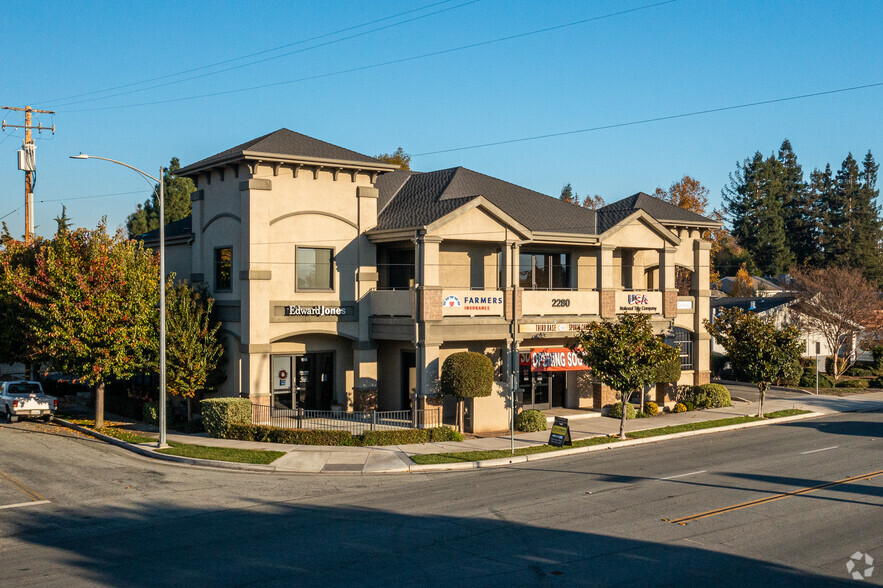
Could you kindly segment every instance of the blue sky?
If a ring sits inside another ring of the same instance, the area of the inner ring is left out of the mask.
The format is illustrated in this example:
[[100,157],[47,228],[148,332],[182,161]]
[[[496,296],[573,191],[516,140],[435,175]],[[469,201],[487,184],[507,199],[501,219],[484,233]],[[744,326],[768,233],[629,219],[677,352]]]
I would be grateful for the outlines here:
[[[283,126],[370,155],[401,147],[414,154],[595,127],[883,82],[879,23],[883,21],[883,1],[801,2],[679,0],[654,6],[662,0],[535,2],[515,0],[415,0],[379,2],[73,2],[7,3],[0,11],[6,25],[0,40],[1,105],[55,109],[58,114],[38,119],[57,126],[57,134],[38,137],[35,221],[39,234],[52,234],[63,201],[76,226],[94,226],[104,214],[113,230],[148,196],[149,187],[132,172],[103,162],[69,160],[78,151],[122,160],[153,174],[174,155],[187,164]],[[425,171],[460,165],[555,196],[568,181],[580,195],[598,192],[609,202],[639,191],[651,192],[689,173],[708,187],[715,206],[735,164],[758,150],[768,155],[789,137],[805,170],[830,162],[836,169],[849,150],[858,156],[870,149],[883,160],[883,85],[873,88],[718,113],[509,144],[414,157],[412,168]],[[16,236],[23,232],[23,180],[15,162],[22,132],[8,129],[0,138],[0,215]],[[376,65],[617,13],[628,12],[536,34],[382,66]],[[7,123],[21,124],[20,114],[2,111]]]

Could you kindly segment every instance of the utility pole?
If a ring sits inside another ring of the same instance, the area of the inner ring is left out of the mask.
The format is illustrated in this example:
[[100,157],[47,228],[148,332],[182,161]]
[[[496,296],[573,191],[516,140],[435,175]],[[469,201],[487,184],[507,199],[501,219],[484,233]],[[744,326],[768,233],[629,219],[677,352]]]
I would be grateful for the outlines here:
[[25,112],[25,125],[12,125],[3,120],[1,128],[5,131],[5,127],[16,128],[23,128],[25,132],[25,137],[22,148],[19,152],[19,169],[25,171],[25,242],[30,242],[33,231],[33,175],[35,171],[35,147],[32,137],[31,129],[36,129],[40,135],[44,129],[55,134],[55,125],[45,127],[39,123],[36,127],[32,126],[32,113],[55,114],[53,111],[33,109],[30,105],[23,108],[5,106],[1,107],[7,110]]

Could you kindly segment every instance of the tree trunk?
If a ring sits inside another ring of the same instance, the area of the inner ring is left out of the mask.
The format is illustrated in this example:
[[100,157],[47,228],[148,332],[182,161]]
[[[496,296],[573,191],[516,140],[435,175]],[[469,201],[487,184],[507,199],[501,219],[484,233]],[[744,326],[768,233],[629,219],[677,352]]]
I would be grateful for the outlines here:
[[645,405],[645,395],[646,391],[643,389],[641,389],[640,394],[640,410],[643,414],[644,411]]
[[100,382],[94,387],[95,397],[95,423],[94,428],[99,429],[104,428],[104,392],[105,386],[104,382]]
[[621,392],[622,404],[621,416],[620,431],[620,439],[626,440],[625,427],[627,415],[627,410],[626,406],[631,396],[631,392]]
[[186,400],[187,414],[187,420],[188,422],[192,421],[192,414],[191,399],[189,396]]

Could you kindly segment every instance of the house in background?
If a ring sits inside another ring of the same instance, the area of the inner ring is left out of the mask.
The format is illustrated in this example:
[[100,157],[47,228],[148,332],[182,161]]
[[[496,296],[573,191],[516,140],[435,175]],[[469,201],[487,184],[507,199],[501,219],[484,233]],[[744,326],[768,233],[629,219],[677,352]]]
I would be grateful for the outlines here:
[[[751,287],[755,297],[770,297],[783,295],[790,291],[784,286],[787,282],[776,279],[751,276]],[[714,285],[714,289],[724,293],[727,296],[734,296],[734,292],[738,289],[739,278],[735,276],[729,276],[723,278]],[[778,278],[786,278],[786,276],[781,276]]]

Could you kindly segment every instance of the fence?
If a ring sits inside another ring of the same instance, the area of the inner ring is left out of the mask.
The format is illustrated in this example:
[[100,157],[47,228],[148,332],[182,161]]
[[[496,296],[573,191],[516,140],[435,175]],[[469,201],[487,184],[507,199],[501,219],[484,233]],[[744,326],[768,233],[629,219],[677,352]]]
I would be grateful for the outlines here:
[[348,431],[355,436],[368,431],[407,429],[427,429],[443,425],[441,407],[421,410],[348,412],[323,411],[299,409],[280,409],[268,406],[252,404],[252,422],[256,424],[293,429],[314,429]]

